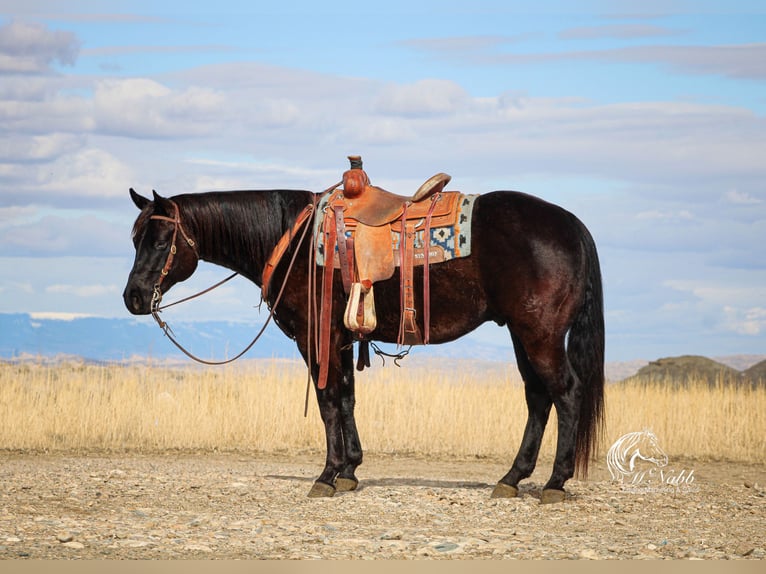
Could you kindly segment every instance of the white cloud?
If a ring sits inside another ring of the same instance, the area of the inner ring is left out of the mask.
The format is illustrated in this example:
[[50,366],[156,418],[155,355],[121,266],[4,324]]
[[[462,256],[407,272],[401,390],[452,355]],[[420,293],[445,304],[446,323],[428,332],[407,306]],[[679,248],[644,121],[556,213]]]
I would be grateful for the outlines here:
[[23,163],[30,162],[42,162],[55,159],[68,152],[74,152],[83,146],[85,139],[74,134],[52,133],[52,134],[29,136],[18,136],[12,139],[8,138],[0,142],[0,158],[6,163],[17,162]]
[[123,197],[133,177],[132,170],[120,160],[101,148],[83,148],[72,154],[65,155],[48,164],[37,169],[36,184],[39,189],[47,193],[61,193],[64,198],[78,197]]
[[[468,64],[505,66],[520,64],[542,64],[547,62],[592,61],[631,63],[636,62],[663,65],[688,74],[713,74],[735,78],[766,79],[766,43],[756,43],[721,45],[650,45],[621,47],[597,50],[578,50],[551,52],[514,53],[496,49],[507,42],[501,37],[490,36],[488,41],[480,42],[474,39],[470,42],[462,42],[465,48],[460,54],[451,47],[461,43],[461,37],[451,39],[443,38],[438,42],[421,41],[410,43],[413,47],[424,49],[440,57],[452,59],[459,57]],[[584,28],[574,34],[578,38],[613,37],[648,36],[652,29],[620,26]],[[654,31],[658,33],[663,29],[654,27]]]
[[434,79],[424,79],[411,84],[390,84],[384,87],[380,92],[374,103],[374,108],[378,113],[406,116],[418,116],[443,115],[456,113],[468,103],[469,97],[465,90],[457,84],[451,81]]
[[416,141],[417,137],[417,130],[410,123],[394,117],[387,117],[385,118],[376,118],[364,122],[362,126],[358,127],[347,128],[344,132],[348,134],[350,141],[356,140],[359,144],[368,145],[401,145],[405,143]]
[[52,63],[57,62],[66,65],[74,65],[79,51],[79,43],[74,33],[63,31],[53,31],[39,24],[13,21],[0,27],[0,72],[5,74],[20,73],[35,73],[48,72]]
[[724,307],[725,320],[724,325],[727,329],[739,334],[745,335],[756,336],[766,332],[766,308],[760,307],[753,307],[745,309],[741,309],[730,306]]
[[85,318],[92,316],[84,313],[52,312],[30,312],[29,314],[32,319],[37,320],[51,320],[72,321],[76,319]]
[[0,229],[6,226],[18,225],[19,222],[28,220],[32,218],[37,214],[38,210],[35,206],[10,206],[8,207],[0,207]]
[[748,301],[754,302],[766,300],[766,282],[762,285],[738,285],[736,279],[736,274],[729,281],[721,279],[717,281],[705,280],[692,280],[686,279],[680,280],[674,279],[663,281],[664,285],[678,291],[690,293],[699,300],[722,306],[729,305],[731,301],[737,301],[746,306]]
[[[304,165],[337,165],[347,153],[374,153],[386,177],[425,177],[415,169],[444,170],[466,180],[502,179],[508,187],[525,174],[543,173],[552,178],[577,174],[636,181],[654,186],[673,184],[698,198],[694,184],[709,184],[713,178],[761,181],[766,174],[762,158],[766,156],[766,120],[740,108],[679,102],[659,102],[598,105],[571,98],[544,98],[503,94],[475,99],[457,82],[429,79],[408,84],[385,84],[362,78],[344,78],[273,67],[232,63],[198,68],[162,78],[72,79],[73,93],[57,78],[47,89],[38,87],[42,100],[20,101],[0,98],[0,127],[7,135],[2,144],[13,161],[0,165],[0,177],[11,183],[35,180],[35,185],[23,190],[30,198],[43,191],[87,196],[119,196],[127,186],[137,184],[135,173],[151,184],[175,186],[210,174],[185,172],[178,150],[192,150],[199,159],[227,156],[268,157],[285,164],[294,159]],[[22,158],[35,158],[41,164],[32,177]],[[750,193],[743,181],[740,194]]]
[[15,256],[70,255],[74,254],[94,256],[125,253],[129,246],[129,234],[130,224],[126,218],[124,226],[120,226],[95,215],[76,215],[63,211],[56,214],[37,217],[35,213],[28,213],[26,218],[0,226],[0,256]]
[[222,108],[224,101],[223,95],[207,88],[193,87],[176,91],[156,81],[143,78],[101,80],[96,84],[93,102],[95,108],[96,130],[104,133],[143,138],[193,137],[207,134]]
[[743,205],[755,205],[763,203],[765,201],[746,192],[739,191],[735,189],[733,189],[726,192],[725,198],[729,203]]

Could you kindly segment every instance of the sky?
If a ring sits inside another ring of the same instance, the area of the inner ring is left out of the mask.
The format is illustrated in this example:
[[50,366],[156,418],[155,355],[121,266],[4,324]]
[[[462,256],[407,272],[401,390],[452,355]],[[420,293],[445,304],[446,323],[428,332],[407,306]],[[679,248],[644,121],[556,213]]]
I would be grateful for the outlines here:
[[[227,1],[0,1],[0,313],[28,313],[41,317],[130,317],[120,298],[134,255],[129,233],[137,212],[127,194],[130,186],[148,196],[153,188],[163,195],[212,190],[294,188],[320,191],[339,180],[350,154],[361,154],[373,184],[408,194],[435,172],[451,174],[450,188],[473,194],[509,188],[536,195],[574,212],[591,230],[599,251],[604,282],[608,361],[690,355],[766,354],[766,4],[760,1],[479,1],[293,2]],[[188,320],[223,319],[260,323],[258,288],[238,278],[173,315]],[[174,288],[166,299],[188,295],[228,275],[226,270],[203,264],[192,279]],[[490,324],[471,334],[478,341],[509,340],[506,331]]]

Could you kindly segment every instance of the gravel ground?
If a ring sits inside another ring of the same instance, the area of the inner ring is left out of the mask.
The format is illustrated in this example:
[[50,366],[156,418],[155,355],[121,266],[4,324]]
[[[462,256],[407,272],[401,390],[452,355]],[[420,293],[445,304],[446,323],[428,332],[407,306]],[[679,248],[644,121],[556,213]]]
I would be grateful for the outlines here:
[[634,488],[612,483],[604,464],[596,464],[589,481],[569,481],[567,499],[563,504],[539,505],[539,491],[551,467],[543,462],[516,499],[489,499],[494,482],[507,471],[507,464],[489,460],[426,460],[405,456],[369,456],[359,471],[360,489],[328,499],[310,499],[305,496],[319,470],[322,455],[165,454],[147,455],[43,455],[0,453],[0,559],[437,559],[571,559],[764,559],[766,550],[766,464],[698,462],[670,463],[677,470],[693,471],[694,483],[677,488],[646,485]]

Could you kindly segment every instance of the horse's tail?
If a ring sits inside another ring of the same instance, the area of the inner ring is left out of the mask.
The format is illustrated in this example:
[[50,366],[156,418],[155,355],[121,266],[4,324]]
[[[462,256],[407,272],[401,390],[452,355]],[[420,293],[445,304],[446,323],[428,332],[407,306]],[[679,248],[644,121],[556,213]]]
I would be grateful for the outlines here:
[[582,384],[583,396],[580,410],[576,441],[575,465],[577,476],[587,477],[588,468],[591,457],[596,454],[603,431],[604,390],[605,378],[604,373],[605,339],[603,293],[600,266],[595,243],[589,231],[582,225],[582,244],[586,259],[587,268],[585,272],[586,287],[583,303],[569,331],[567,352],[570,363]]

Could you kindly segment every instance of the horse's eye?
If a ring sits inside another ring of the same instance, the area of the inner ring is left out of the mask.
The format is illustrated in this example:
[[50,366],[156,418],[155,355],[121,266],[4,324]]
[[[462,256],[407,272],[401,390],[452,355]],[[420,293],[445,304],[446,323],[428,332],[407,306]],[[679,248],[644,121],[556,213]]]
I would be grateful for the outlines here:
[[169,244],[165,241],[159,241],[155,242],[154,247],[157,250],[165,250]]

